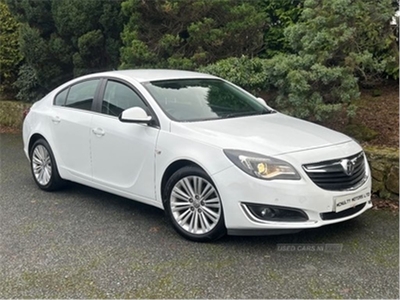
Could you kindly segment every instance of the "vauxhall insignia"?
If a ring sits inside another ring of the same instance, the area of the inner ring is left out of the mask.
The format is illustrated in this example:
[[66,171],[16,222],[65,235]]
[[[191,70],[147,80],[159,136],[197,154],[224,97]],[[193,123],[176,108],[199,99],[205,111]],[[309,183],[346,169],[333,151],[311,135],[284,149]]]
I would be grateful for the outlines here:
[[346,159],[343,159],[340,163],[343,169],[345,174],[349,176],[351,176],[353,174],[355,166],[355,161]]

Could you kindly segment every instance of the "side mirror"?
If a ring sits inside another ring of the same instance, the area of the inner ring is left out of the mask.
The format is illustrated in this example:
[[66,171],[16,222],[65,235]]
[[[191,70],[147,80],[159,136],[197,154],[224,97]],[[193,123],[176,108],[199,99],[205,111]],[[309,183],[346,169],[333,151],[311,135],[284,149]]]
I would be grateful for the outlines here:
[[256,99],[259,103],[265,107],[266,105],[266,103],[264,99],[259,97],[256,98]]
[[256,97],[257,102],[258,102],[262,105],[268,109],[272,111],[276,111],[274,109],[267,105],[265,100],[262,98],[258,97],[257,99]]
[[138,107],[132,107],[125,110],[120,114],[119,119],[121,122],[136,123],[146,123],[148,124],[152,119],[152,117],[147,115],[147,114],[142,108]]

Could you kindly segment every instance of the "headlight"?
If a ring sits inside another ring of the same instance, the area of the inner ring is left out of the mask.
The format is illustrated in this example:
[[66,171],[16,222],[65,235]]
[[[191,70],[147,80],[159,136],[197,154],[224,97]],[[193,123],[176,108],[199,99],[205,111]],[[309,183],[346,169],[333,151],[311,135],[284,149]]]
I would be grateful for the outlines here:
[[284,161],[274,158],[250,152],[245,151],[233,150],[223,150],[226,156],[237,166],[242,170],[248,174],[255,177],[267,180],[280,179],[296,180],[300,180],[300,176],[294,168],[288,163]]

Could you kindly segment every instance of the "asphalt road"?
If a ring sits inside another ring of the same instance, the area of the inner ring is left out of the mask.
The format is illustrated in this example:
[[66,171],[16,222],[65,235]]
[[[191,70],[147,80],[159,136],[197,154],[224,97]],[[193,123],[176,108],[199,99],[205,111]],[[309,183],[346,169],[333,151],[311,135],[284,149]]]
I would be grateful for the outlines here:
[[72,184],[61,192],[49,193],[40,191],[33,182],[23,150],[20,135],[2,134],[0,138],[1,153],[0,168],[0,298],[399,298],[399,219],[392,212],[371,210],[354,220],[339,224],[291,235],[263,237],[226,237],[213,244],[203,244],[186,241],[176,234],[167,222],[161,210],[79,185]]

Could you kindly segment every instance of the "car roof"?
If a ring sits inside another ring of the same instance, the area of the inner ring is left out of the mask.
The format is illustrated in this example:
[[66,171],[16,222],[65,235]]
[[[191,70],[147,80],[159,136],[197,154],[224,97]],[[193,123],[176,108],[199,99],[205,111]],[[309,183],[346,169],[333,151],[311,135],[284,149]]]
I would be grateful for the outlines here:
[[133,70],[122,70],[93,74],[92,75],[112,76],[116,76],[120,75],[125,77],[129,77],[139,82],[143,82],[163,80],[179,79],[200,78],[204,78],[217,79],[217,77],[207,74],[196,72],[179,70],[161,69],[135,69]]

